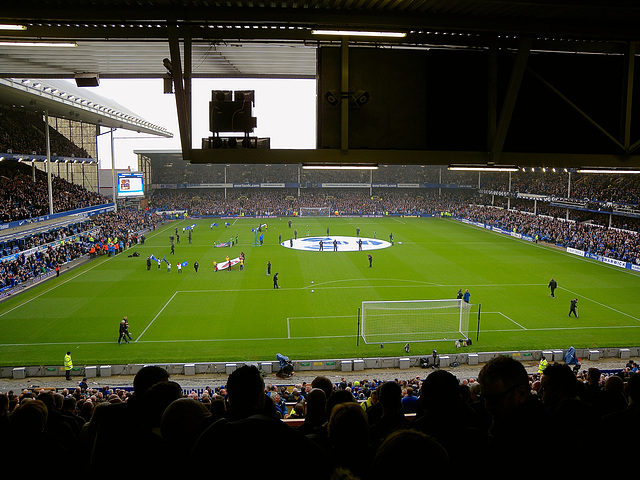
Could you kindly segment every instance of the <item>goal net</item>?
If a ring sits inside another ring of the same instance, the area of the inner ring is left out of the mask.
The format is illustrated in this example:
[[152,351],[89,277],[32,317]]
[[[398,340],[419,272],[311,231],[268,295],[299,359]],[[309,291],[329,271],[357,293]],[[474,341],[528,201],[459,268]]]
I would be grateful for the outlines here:
[[468,337],[470,305],[462,300],[417,300],[395,301],[362,301],[360,333],[365,343],[394,343],[440,341],[456,340]]
[[300,207],[299,214],[301,216],[307,217],[314,216],[331,216],[331,207]]

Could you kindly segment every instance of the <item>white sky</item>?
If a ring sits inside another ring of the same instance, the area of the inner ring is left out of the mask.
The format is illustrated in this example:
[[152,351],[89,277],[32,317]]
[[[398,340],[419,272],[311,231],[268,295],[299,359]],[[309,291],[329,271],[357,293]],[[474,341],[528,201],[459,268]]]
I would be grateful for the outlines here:
[[[193,79],[192,84],[192,148],[201,149],[202,139],[212,135],[209,129],[209,105],[212,90],[255,90],[255,105],[252,115],[257,118],[257,127],[252,134],[260,138],[269,137],[273,149],[314,149],[316,138],[316,80],[246,79]],[[91,89],[97,94],[115,101],[149,122],[164,127],[174,134],[173,138],[153,137],[122,129],[114,130],[115,168],[125,170],[128,166],[137,171],[137,158],[133,150],[181,150],[175,95],[163,93],[163,83],[161,79],[119,80],[100,79],[100,86]],[[111,169],[111,137],[108,132],[98,138],[98,158],[102,169]]]

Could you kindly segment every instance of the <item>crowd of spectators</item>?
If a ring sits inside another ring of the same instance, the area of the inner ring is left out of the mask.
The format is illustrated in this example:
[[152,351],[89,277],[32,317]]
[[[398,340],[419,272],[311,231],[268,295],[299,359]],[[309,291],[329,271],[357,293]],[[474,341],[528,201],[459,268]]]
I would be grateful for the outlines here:
[[[1,108],[0,113],[0,153],[47,155],[45,122],[42,114],[31,113],[17,108]],[[50,151],[58,156],[82,158],[89,158],[87,151],[76,145],[55,129],[50,126],[49,135]]]
[[595,225],[564,220],[557,218],[540,215],[534,215],[518,211],[492,207],[467,204],[460,205],[458,209],[452,212],[455,216],[497,227],[524,235],[567,248],[573,248],[590,253],[640,265],[640,233]]
[[429,214],[445,210],[462,201],[471,201],[469,193],[463,189],[459,191],[453,190],[438,194],[436,189],[409,189],[379,188],[372,192],[368,189],[342,189],[338,188],[302,189],[300,196],[297,189],[264,189],[226,191],[219,189],[162,189],[154,191],[151,195],[149,203],[152,208],[163,211],[186,210],[192,216],[263,215],[298,215],[305,208],[322,209],[325,215],[333,214],[337,211],[341,215],[384,215],[391,214],[414,215],[425,213]]
[[[433,369],[423,377],[380,381],[373,379],[335,382],[319,374],[310,384],[268,385],[255,365],[241,366],[228,376],[227,383],[197,392],[182,388],[161,366],[144,366],[135,376],[132,390],[90,387],[84,378],[76,388],[55,390],[35,389],[0,394],[0,438],[2,451],[11,453],[3,465],[35,468],[68,465],[71,459],[75,468],[133,467],[148,474],[174,475],[189,469],[223,468],[226,478],[260,478],[274,461],[305,478],[361,480],[396,477],[402,469],[414,464],[424,473],[412,472],[412,479],[446,474],[470,464],[476,474],[490,473],[499,465],[507,471],[527,466],[541,449],[555,473],[576,472],[592,467],[589,462],[572,463],[574,444],[599,439],[597,449],[602,459],[632,445],[640,420],[640,378],[637,364],[631,360],[623,369],[605,373],[594,367],[584,371],[561,363],[548,364],[540,373],[529,374],[522,363],[510,356],[498,356],[485,364],[476,378],[460,379],[447,370]],[[554,464],[564,458],[568,463]]]
[[[37,217],[49,213],[49,194],[47,174],[37,169],[33,171],[31,167],[23,163],[15,161],[0,161],[0,220],[4,223]],[[52,189],[53,213],[59,213],[81,208],[109,203],[108,199],[96,193],[90,192],[81,186],[66,181],[56,176],[52,176]]]
[[163,185],[222,183],[237,184],[286,183],[299,184],[316,188],[320,184],[335,183],[430,184],[450,184],[478,186],[478,175],[473,173],[449,171],[446,166],[398,165],[383,165],[376,171],[362,170],[313,170],[303,169],[298,165],[277,164],[265,165],[238,164],[230,165],[200,164],[191,164],[184,162],[151,162],[151,184]]
[[144,242],[144,231],[154,230],[161,219],[154,213],[129,210],[118,211],[97,215],[82,223],[56,229],[46,233],[27,238],[20,246],[40,247],[33,252],[25,253],[26,248],[14,255],[13,250],[5,249],[0,252],[0,291],[25,284],[41,275],[54,271],[58,273],[63,265],[88,255],[109,254],[109,247],[118,244],[113,252],[121,252],[136,244]]
[[548,171],[544,172],[539,169],[534,172],[527,171],[512,172],[510,184],[508,173],[496,173],[482,174],[480,178],[480,189],[516,193],[521,194],[532,194],[599,203],[613,203],[638,207],[640,203],[640,176],[624,174],[584,174],[560,171],[556,172]]
[[330,183],[365,184],[403,184],[454,185],[515,194],[532,194],[600,203],[614,202],[621,205],[640,206],[640,177],[636,175],[590,174],[571,173],[560,170],[555,172],[538,169],[505,173],[449,171],[446,166],[414,165],[384,165],[373,171],[306,170],[297,165],[197,165],[175,162],[164,164],[153,162],[151,169],[151,184],[193,185],[210,183],[245,184],[276,183],[295,183],[307,188],[316,188],[320,185]]

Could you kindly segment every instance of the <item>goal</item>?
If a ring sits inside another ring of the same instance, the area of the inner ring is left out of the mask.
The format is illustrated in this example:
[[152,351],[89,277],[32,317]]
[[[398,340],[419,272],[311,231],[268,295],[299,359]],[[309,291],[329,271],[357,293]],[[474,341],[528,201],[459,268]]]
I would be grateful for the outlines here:
[[331,207],[300,207],[299,214],[302,217],[318,216],[322,216],[331,217]]
[[394,301],[364,301],[361,306],[360,335],[366,344],[381,343],[395,343],[457,340],[463,338],[468,338],[469,320],[471,305],[461,300],[455,299],[447,300],[416,300]]

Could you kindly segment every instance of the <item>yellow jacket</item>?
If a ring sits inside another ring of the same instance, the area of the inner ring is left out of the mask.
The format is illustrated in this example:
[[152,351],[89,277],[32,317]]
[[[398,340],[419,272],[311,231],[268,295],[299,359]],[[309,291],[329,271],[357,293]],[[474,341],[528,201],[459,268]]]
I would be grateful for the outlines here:
[[538,373],[540,374],[544,373],[543,372],[546,368],[548,364],[547,360],[545,359],[541,359],[541,360],[538,367]]
[[73,367],[73,363],[71,357],[71,355],[67,354],[64,358],[64,369],[67,370],[71,370]]

